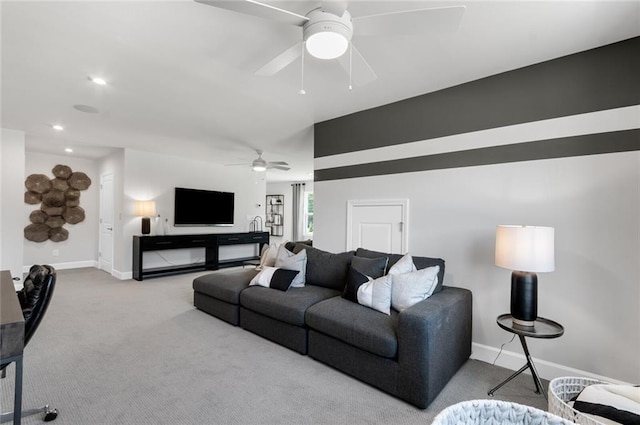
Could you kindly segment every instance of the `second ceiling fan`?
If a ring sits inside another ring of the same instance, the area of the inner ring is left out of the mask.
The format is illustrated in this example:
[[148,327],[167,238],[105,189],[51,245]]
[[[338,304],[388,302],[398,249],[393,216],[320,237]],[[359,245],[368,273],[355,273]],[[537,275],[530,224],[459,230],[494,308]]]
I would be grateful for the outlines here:
[[290,169],[289,164],[284,161],[265,161],[262,157],[263,151],[261,150],[254,151],[258,154],[258,158],[254,159],[251,163],[227,164],[227,166],[237,166],[241,165],[245,166],[249,165],[254,170],[252,171],[261,172],[265,171],[269,169],[274,169],[284,171],[289,171]]
[[325,0],[319,3],[312,1],[313,9],[308,12],[304,16],[266,3],[252,0],[194,0],[197,2],[241,13],[265,18],[300,27],[302,31],[302,39],[278,55],[255,72],[256,76],[273,76],[302,55],[304,61],[304,50],[314,57],[327,60],[338,59],[342,66],[357,85],[363,85],[375,80],[377,76],[369,64],[352,43],[352,37],[406,35],[416,35],[456,29],[465,11],[465,6],[455,6],[421,9],[353,17],[347,9],[349,1]]

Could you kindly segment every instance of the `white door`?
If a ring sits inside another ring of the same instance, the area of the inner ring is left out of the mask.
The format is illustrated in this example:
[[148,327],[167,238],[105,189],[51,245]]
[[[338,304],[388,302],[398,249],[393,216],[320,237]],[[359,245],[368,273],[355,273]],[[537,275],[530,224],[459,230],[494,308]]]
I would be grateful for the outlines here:
[[382,252],[402,254],[408,252],[408,200],[374,200],[370,201],[348,201],[347,226],[347,250],[353,250],[359,247]]
[[113,246],[114,212],[114,190],[113,173],[109,173],[101,174],[100,185],[100,211],[99,264],[99,268],[111,274],[113,269]]

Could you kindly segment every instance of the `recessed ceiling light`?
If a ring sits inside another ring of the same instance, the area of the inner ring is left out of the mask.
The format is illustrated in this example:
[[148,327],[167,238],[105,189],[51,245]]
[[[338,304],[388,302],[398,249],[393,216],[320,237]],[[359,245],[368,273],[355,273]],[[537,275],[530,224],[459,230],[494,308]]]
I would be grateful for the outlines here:
[[55,130],[60,131],[64,130],[64,127],[62,125],[56,124],[51,127]]
[[68,147],[66,149],[65,147],[65,152],[70,153],[74,152],[73,151],[73,149]]
[[108,83],[103,78],[97,77],[90,77],[90,80],[96,84],[99,85],[105,85]]

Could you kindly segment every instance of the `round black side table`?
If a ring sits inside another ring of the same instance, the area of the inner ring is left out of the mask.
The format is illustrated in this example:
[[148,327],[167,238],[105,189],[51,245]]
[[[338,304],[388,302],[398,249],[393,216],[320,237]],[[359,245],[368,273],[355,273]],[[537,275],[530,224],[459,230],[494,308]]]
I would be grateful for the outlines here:
[[510,381],[529,367],[536,387],[536,394],[542,393],[547,400],[547,394],[543,391],[540,379],[530,355],[526,342],[525,337],[548,339],[560,337],[564,332],[563,326],[554,321],[540,317],[536,319],[533,326],[524,326],[513,323],[511,314],[502,314],[496,319],[497,323],[502,329],[515,334],[519,337],[527,362],[524,366],[510,376],[504,381],[489,391],[487,395],[493,396],[494,392]]

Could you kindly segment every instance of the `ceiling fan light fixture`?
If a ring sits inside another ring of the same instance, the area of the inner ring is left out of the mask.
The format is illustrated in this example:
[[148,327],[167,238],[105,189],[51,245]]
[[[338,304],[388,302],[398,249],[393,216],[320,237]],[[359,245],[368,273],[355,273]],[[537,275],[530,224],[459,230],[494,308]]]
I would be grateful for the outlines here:
[[267,163],[261,157],[253,161],[252,165],[252,169],[257,172],[259,172],[266,171],[267,167]]
[[347,51],[353,32],[353,28],[350,15],[346,10],[341,17],[316,9],[308,14],[309,21],[304,25],[303,29],[305,45],[308,53],[317,58],[322,59],[334,59],[340,57]]
[[322,32],[318,32],[310,36],[306,41],[306,47],[308,52],[313,56],[320,59],[334,59],[341,56],[346,52],[349,43],[344,36],[335,32],[326,31]]

